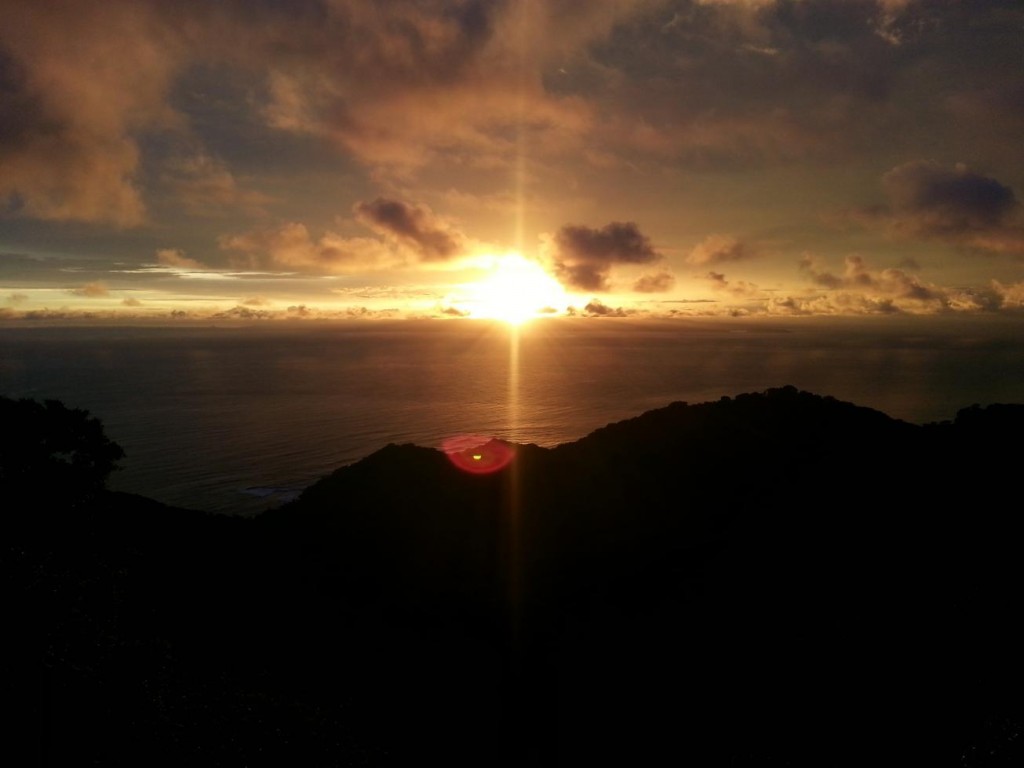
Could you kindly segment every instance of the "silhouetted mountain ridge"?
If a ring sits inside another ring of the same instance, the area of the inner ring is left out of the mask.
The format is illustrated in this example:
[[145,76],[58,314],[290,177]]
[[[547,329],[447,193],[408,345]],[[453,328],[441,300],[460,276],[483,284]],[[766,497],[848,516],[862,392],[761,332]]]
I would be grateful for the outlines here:
[[[606,427],[558,448],[516,445],[512,462],[491,474],[462,471],[443,451],[393,444],[314,483],[298,500],[252,520],[203,515],[120,494],[88,494],[61,513],[43,511],[20,496],[3,562],[15,597],[10,624],[20,628],[8,657],[24,733],[42,764],[169,765],[405,765],[426,760],[455,765],[541,765],[644,764],[667,758],[706,766],[1017,765],[1021,756],[1024,633],[1019,612],[1021,519],[1005,495],[1017,468],[1024,405],[971,406],[943,424],[911,425],[862,407],[786,387],[693,405],[676,403]],[[505,445],[472,446],[461,463],[476,470]],[[28,492],[14,480],[6,498]]]

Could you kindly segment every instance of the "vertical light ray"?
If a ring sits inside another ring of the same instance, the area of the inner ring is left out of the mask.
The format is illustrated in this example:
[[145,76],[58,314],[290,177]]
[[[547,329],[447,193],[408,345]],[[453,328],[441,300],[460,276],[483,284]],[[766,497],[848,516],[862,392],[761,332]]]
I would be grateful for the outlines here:
[[[521,490],[519,461],[513,461],[509,468],[506,503],[508,540],[507,544],[509,620],[512,637],[512,672],[518,686],[524,684],[519,679],[523,672],[522,665],[524,576],[522,558],[522,526]],[[515,176],[514,181],[516,203],[513,235],[517,252],[524,253],[525,230],[527,91],[528,86],[529,48],[531,37],[530,13],[532,2],[520,2],[518,6],[518,46],[519,62],[517,104]],[[518,442],[520,425],[519,411],[520,331],[514,323],[507,326],[509,350],[507,403],[508,429],[511,440]]]
[[[513,460],[509,468],[507,491],[508,559],[509,598],[513,633],[518,635],[520,631],[522,600],[522,515],[520,493],[520,480],[518,462]],[[515,325],[507,325],[509,347],[507,405],[508,431],[512,442],[520,442],[519,391],[519,379],[520,329]]]
[[524,241],[524,217],[525,157],[525,120],[526,102],[525,93],[527,84],[526,65],[527,13],[523,9],[520,13],[519,47],[520,51],[516,112],[516,141],[515,174],[514,182],[516,199],[514,240],[516,250],[522,254]]
[[525,98],[523,91],[526,83],[521,78],[518,108],[517,145],[515,179],[516,198],[514,239],[516,251],[520,253],[524,251],[526,164],[526,140],[524,124]]

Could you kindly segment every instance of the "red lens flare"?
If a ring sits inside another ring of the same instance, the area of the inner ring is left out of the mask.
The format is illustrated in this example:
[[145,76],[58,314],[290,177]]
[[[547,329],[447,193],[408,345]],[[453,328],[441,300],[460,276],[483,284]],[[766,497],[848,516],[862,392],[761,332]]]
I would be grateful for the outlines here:
[[507,466],[514,458],[515,452],[512,446],[492,438],[475,435],[459,435],[445,439],[441,447],[450,460],[458,469],[473,474],[488,474],[496,472]]

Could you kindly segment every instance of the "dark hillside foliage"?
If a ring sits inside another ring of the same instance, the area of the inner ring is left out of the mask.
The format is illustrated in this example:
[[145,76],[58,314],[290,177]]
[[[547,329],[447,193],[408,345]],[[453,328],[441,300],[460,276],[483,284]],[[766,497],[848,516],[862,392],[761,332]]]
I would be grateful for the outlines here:
[[[13,645],[7,657],[19,719],[14,728],[39,765],[550,765],[849,766],[882,765],[1017,766],[1024,756],[1024,625],[1020,612],[1022,522],[1012,483],[1019,462],[1024,406],[997,405],[964,409],[953,421],[917,427],[878,412],[788,387],[695,405],[677,403],[607,427],[555,449],[516,445],[513,463],[493,474],[462,473],[440,451],[393,444],[318,481],[294,502],[250,520],[206,515],[84,485],[69,522],[26,529],[3,548]],[[4,483],[64,472],[44,455],[33,469],[4,474]]]

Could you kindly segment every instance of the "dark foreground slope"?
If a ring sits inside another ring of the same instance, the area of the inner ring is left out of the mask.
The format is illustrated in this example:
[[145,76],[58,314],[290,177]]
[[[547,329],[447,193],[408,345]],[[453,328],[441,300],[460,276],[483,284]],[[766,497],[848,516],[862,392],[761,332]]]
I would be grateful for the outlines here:
[[1024,741],[1024,625],[1020,617],[1022,525],[1014,488],[1024,407],[1000,406],[962,410],[954,423],[916,427],[856,406],[786,388],[698,405],[673,404],[551,450],[519,445],[511,464],[494,474],[466,474],[436,450],[392,445],[308,488],[297,502],[251,521],[171,511],[137,498],[102,494],[42,530],[24,500],[4,554],[15,644],[8,654],[21,704],[18,730],[41,764],[298,765],[561,765],[678,763],[706,766],[1019,765]]

